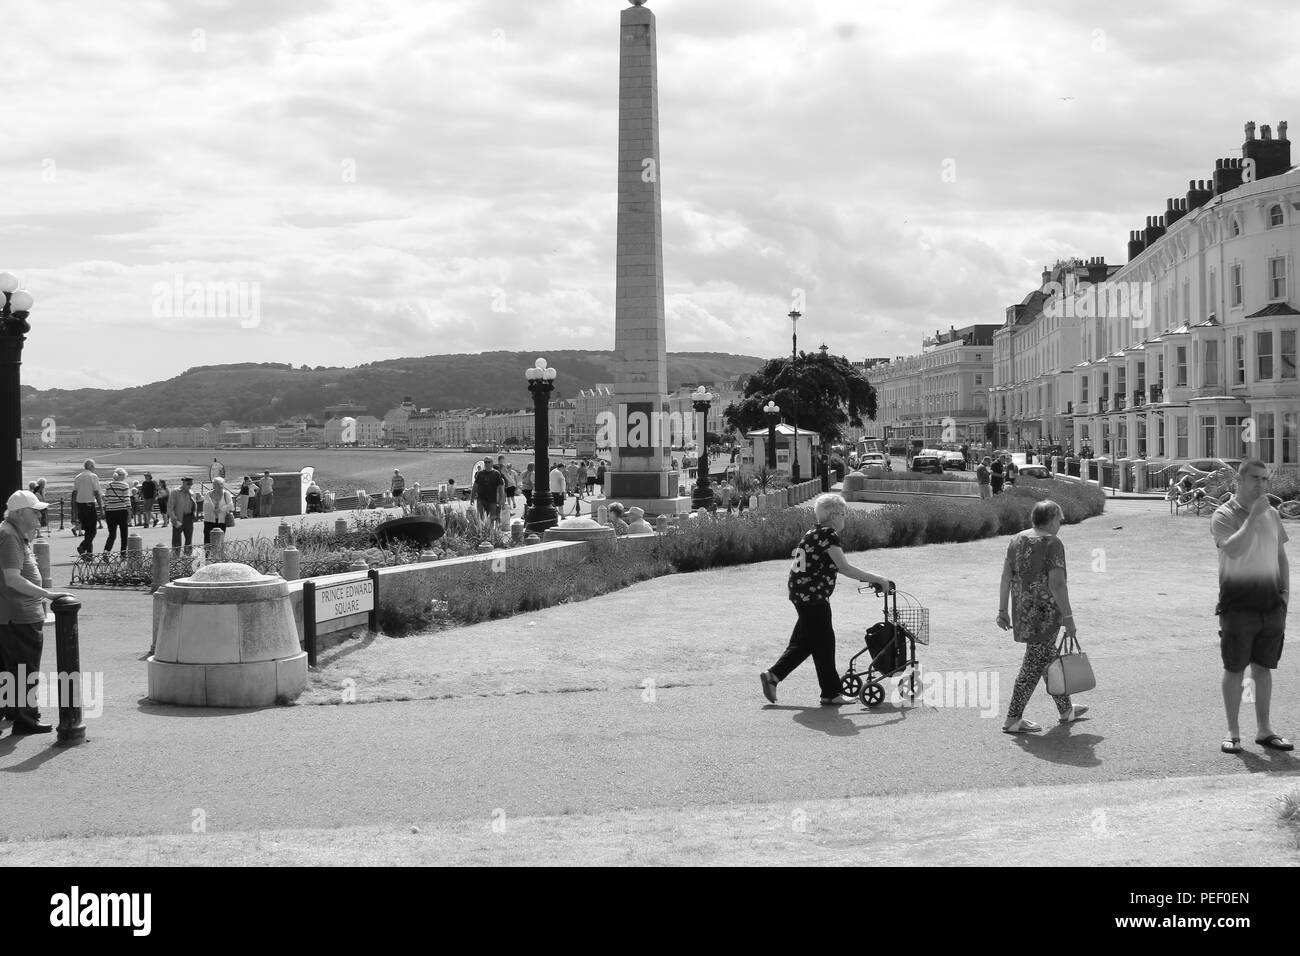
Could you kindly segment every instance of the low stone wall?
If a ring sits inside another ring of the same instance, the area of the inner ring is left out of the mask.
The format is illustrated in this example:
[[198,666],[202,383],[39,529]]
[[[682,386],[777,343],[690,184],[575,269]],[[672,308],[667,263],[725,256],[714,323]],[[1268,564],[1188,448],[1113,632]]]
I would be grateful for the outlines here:
[[[487,566],[501,573],[523,568],[550,569],[578,564],[592,543],[587,542],[553,541],[455,558],[378,569],[380,607],[384,603],[385,585],[400,576],[407,580],[413,579],[432,590],[438,583],[468,567]],[[651,550],[658,538],[658,533],[621,536],[612,545],[623,553],[643,553]],[[322,634],[367,627],[368,614],[362,613],[326,622],[317,628],[317,633]],[[287,581],[299,641],[303,642],[303,580]],[[357,571],[332,575],[315,577],[310,580],[320,588],[364,577],[367,572]],[[594,544],[597,548],[611,545]]]
[[863,481],[859,489],[845,490],[845,500],[865,502],[904,502],[919,497],[980,498],[978,487],[975,481],[902,481],[885,479]]

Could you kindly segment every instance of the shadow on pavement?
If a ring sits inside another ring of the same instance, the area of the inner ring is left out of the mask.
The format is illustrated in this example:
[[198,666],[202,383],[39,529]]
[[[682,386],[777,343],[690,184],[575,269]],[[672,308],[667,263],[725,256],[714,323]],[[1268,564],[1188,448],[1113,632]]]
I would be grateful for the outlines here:
[[[1236,757],[1246,770],[1251,773],[1294,772],[1300,771],[1300,760],[1291,752],[1268,749],[1259,754],[1248,749],[1243,749],[1240,753],[1223,755],[1227,757]],[[1243,747],[1250,746],[1243,740]]]
[[54,735],[34,735],[30,738],[19,738],[8,732],[0,740],[0,757],[7,756],[15,751],[17,742],[21,739],[32,739],[41,749],[36,753],[19,763],[10,766],[0,767],[0,772],[13,773],[29,772],[37,769],[43,764],[64,752],[77,749],[74,747],[54,746],[53,741]]
[[234,708],[221,708],[202,706],[189,706],[157,703],[146,697],[140,697],[137,702],[137,710],[141,713],[148,715],[197,718],[235,716],[247,715],[270,709],[278,709],[279,705],[271,705],[264,707]]
[[893,712],[898,714],[894,719],[868,724],[864,726],[869,729],[902,722],[906,717],[902,712],[891,708],[880,708],[873,711],[857,710],[845,713],[845,707],[826,707],[818,706],[806,707],[775,705],[768,704],[763,707],[763,711],[793,711],[795,722],[805,727],[833,736],[851,736],[859,734],[863,728],[851,718]]
[[[1070,728],[1058,724],[1049,731],[1039,734],[1021,734],[1011,735],[1022,749],[1036,757],[1050,762],[1074,766],[1087,767],[1101,766],[1102,761],[1094,753],[1095,747],[1106,738],[1096,734],[1072,732]],[[1078,728],[1080,724],[1086,722],[1086,718],[1075,723],[1073,727]]]

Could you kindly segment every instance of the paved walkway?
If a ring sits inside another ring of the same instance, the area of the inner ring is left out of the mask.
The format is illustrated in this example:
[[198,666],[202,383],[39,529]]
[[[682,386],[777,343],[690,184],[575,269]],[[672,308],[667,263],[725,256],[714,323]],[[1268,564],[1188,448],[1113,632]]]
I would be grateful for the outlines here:
[[[1079,619],[1105,624],[1088,645],[1100,684],[1091,719],[1037,736],[1012,738],[998,732],[998,715],[943,705],[819,708],[810,666],[781,686],[778,706],[763,706],[755,674],[778,650],[791,616],[782,592],[786,561],[655,579],[603,598],[403,641],[380,638],[349,641],[329,652],[330,668],[393,650],[423,654],[425,699],[235,711],[159,706],[145,699],[151,600],[141,592],[83,591],[81,663],[103,675],[103,713],[87,720],[88,743],[75,749],[53,748],[49,737],[0,737],[0,784],[6,796],[7,839],[54,842],[0,844],[0,862],[39,852],[45,862],[59,862],[63,838],[116,836],[178,840],[177,861],[204,858],[183,849],[196,824],[229,840],[256,831],[295,830],[306,849],[337,827],[404,830],[414,823],[442,834],[481,829],[497,818],[571,818],[575,861],[601,858],[596,848],[581,856],[583,822],[613,826],[612,845],[631,814],[720,820],[742,836],[770,830],[772,806],[786,819],[793,808],[812,813],[824,858],[906,860],[908,851],[928,862],[1000,862],[1012,829],[970,830],[971,818],[1006,822],[1025,798],[1044,808],[1069,795],[1074,846],[1098,837],[1097,820],[1112,820],[1112,835],[1144,832],[1144,815],[1159,806],[1158,838],[1135,836],[1110,854],[1136,863],[1186,862],[1193,842],[1205,858],[1240,863],[1284,860],[1288,845],[1269,810],[1241,801],[1253,778],[1268,782],[1270,795],[1300,788],[1300,760],[1252,746],[1239,758],[1218,753],[1222,719],[1212,618],[1192,617],[1174,582],[1213,577],[1213,549],[1199,550],[1178,568],[1150,561],[1149,539],[1170,528],[1201,537],[1197,518],[1171,518],[1143,502],[1120,502],[1092,522],[1094,535],[1116,533],[1107,549],[1113,573],[1147,575],[1152,587],[1142,608],[1116,608],[1105,575],[1088,574],[1086,551],[1071,579]],[[1006,695],[1014,679],[1018,655],[990,630],[986,609],[943,600],[945,582],[959,572],[995,577],[1006,539],[875,552],[864,563],[886,562],[893,575],[934,598],[936,641],[922,652],[926,670],[995,673]],[[834,596],[843,665],[857,629],[880,611],[846,584]],[[1294,668],[1283,662],[1275,705],[1279,730],[1296,736]],[[462,660],[481,661],[480,672],[521,666],[513,687],[476,691],[474,669],[446,670]],[[565,639],[579,633],[608,643],[609,659]],[[689,653],[680,669],[660,652],[666,638]],[[1036,860],[1022,827],[1012,863]],[[908,827],[904,806],[925,806],[925,823]],[[878,809],[896,830],[863,829]],[[537,646],[546,647],[549,663],[527,671]],[[1187,778],[1180,797],[1165,778]],[[1251,827],[1224,826],[1248,813]],[[500,848],[479,859],[510,859]],[[55,667],[52,639],[43,666]],[[1031,716],[1048,717],[1044,699]]]

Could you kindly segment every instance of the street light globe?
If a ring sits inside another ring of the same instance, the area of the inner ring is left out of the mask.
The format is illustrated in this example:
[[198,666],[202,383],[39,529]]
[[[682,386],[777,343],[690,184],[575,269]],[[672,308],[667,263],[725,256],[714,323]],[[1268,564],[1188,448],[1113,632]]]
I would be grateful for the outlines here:
[[546,369],[548,365],[547,361],[543,358],[539,357],[535,362],[535,367],[539,369]]
[[553,381],[557,375],[556,369],[552,368],[545,368],[541,370],[544,379],[548,381]]
[[525,374],[527,380],[532,381],[537,380],[541,375],[541,370],[534,367],[530,367],[526,369]]
[[18,312],[26,312],[30,311],[34,303],[34,297],[26,290],[13,291],[10,297],[10,305],[11,311]]
[[772,415],[779,414],[780,410],[779,406],[770,400],[763,408],[764,414]]
[[12,273],[0,273],[0,292],[5,293],[11,293],[15,291],[19,288],[19,281]]

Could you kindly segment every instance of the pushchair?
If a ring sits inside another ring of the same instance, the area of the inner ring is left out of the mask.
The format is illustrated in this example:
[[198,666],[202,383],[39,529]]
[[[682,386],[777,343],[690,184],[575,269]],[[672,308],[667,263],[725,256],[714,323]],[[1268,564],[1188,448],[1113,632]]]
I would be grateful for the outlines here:
[[[882,680],[897,676],[900,695],[913,702],[920,692],[920,671],[915,649],[917,644],[929,645],[929,609],[920,606],[914,596],[904,591],[901,607],[897,588],[885,594],[873,584],[858,588],[860,593],[870,590],[883,595],[883,620],[869,627],[865,633],[865,647],[850,659],[848,669],[841,682],[841,689],[846,696],[858,697],[864,706],[877,707],[886,697]],[[870,654],[869,663],[864,671],[855,671],[855,662],[865,654]]]

